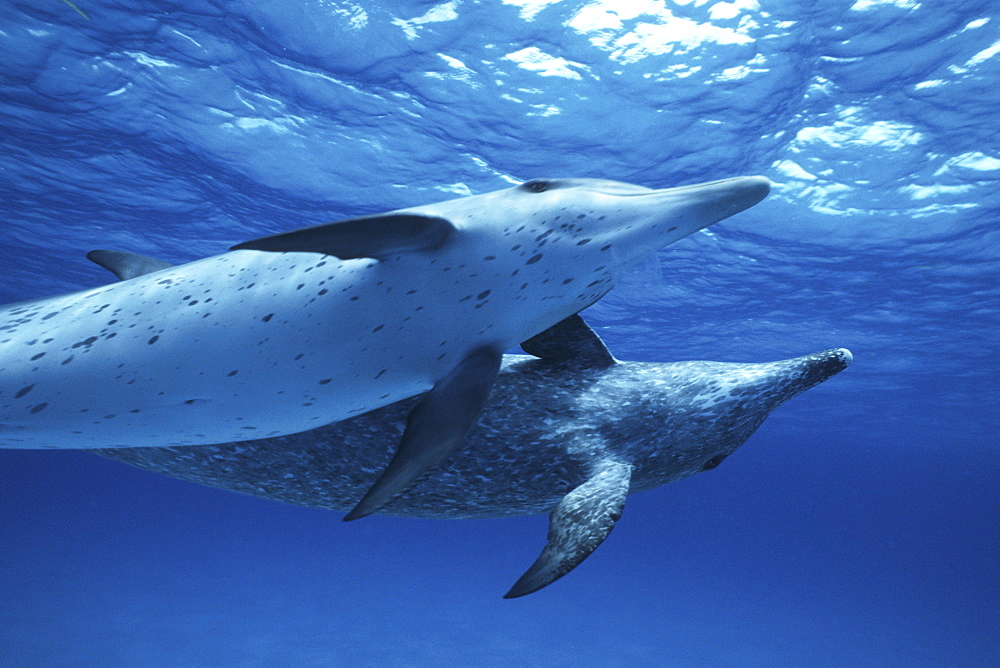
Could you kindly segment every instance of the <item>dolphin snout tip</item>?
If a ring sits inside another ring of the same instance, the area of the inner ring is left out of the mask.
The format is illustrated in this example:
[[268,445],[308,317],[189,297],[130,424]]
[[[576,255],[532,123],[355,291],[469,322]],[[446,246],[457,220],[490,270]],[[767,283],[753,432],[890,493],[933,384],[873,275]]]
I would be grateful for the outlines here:
[[853,355],[847,348],[839,348],[826,351],[817,355],[816,360],[817,368],[823,368],[831,376],[847,368],[853,360]]
[[759,202],[766,198],[770,192],[772,183],[767,177],[757,175],[753,176],[749,176],[738,179],[738,184],[750,206]]

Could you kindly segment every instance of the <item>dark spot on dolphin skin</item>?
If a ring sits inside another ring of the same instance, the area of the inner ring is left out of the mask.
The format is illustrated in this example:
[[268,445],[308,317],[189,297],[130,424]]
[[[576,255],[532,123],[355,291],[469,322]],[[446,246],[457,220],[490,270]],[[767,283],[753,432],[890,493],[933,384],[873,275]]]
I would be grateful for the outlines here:
[[668,232],[672,232],[677,230],[678,229],[675,225],[674,227],[670,227],[668,230]]
[[604,246],[599,250],[603,252],[611,249],[613,245],[609,244]]
[[304,355],[305,354],[300,353],[293,358],[296,361],[301,359]]
[[529,258],[525,263],[526,265],[530,265],[535,263],[542,259],[543,255],[541,254],[537,254]]
[[301,290],[304,286],[304,282],[303,284],[299,284],[296,288],[296,290]]
[[380,377],[385,373],[386,373],[386,369],[382,369],[374,378],[374,379],[378,379]]
[[46,353],[42,352],[31,357],[31,361],[35,361],[41,358],[41,357],[45,356]]
[[107,414],[109,415],[105,415],[103,419],[113,419],[117,416],[114,414]]
[[262,322],[268,322],[273,318],[274,314],[275,313],[271,313],[261,318]]
[[571,283],[574,279],[572,278],[567,278],[561,283],[564,285]]
[[492,291],[488,290],[485,290],[477,295],[476,299],[479,300],[485,299],[490,293]]
[[591,241],[593,239],[588,238],[580,241],[575,245],[580,246],[581,246],[585,245]]
[[588,288],[593,287],[603,282],[600,280],[595,280],[587,285]]
[[468,295],[460,299],[460,303],[470,300],[471,298],[472,300],[472,295]]
[[372,332],[373,333],[377,332],[384,328],[384,324],[380,324],[373,329]]
[[21,398],[28,394],[32,390],[35,385],[33,384],[25,387],[20,390],[15,394],[15,398]]
[[55,339],[51,338],[47,338],[42,341],[43,344],[46,344],[51,342]]
[[42,317],[42,320],[47,320],[59,314],[57,313],[59,312],[52,312]]
[[237,375],[238,371],[239,370],[234,370],[227,374],[228,377],[231,377]]
[[491,261],[496,260],[496,256],[495,256],[489,255],[491,256],[486,256],[482,259],[485,261]]
[[73,349],[78,348],[84,346],[89,346],[98,339],[96,338],[98,337],[92,336],[84,340],[76,343],[71,346]]
[[37,413],[45,409],[49,404],[47,403],[41,403],[31,408],[30,411],[33,414]]
[[159,340],[159,335],[155,335],[149,339],[147,343],[151,345],[154,344]]
[[135,414],[141,412],[141,409],[133,409],[128,412]]
[[64,360],[61,364],[64,365],[68,364],[73,361],[74,358],[71,354],[71,356]]
[[410,295],[418,293],[417,292],[417,290],[410,290],[406,292],[406,295]]
[[320,385],[324,385],[329,383],[333,380],[328,378],[329,379],[325,379],[321,380],[318,382]]
[[359,299],[359,297],[358,296],[354,296],[350,298],[350,301],[355,301]]

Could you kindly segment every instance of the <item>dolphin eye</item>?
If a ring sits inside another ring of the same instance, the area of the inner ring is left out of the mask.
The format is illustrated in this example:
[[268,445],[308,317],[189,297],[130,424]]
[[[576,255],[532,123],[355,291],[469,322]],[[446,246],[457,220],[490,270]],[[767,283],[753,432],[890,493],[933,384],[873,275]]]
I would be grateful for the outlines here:
[[542,193],[555,187],[555,182],[541,179],[535,179],[521,184],[520,188],[532,193]]
[[726,457],[726,455],[716,455],[705,462],[701,470],[706,471],[711,470],[717,467]]

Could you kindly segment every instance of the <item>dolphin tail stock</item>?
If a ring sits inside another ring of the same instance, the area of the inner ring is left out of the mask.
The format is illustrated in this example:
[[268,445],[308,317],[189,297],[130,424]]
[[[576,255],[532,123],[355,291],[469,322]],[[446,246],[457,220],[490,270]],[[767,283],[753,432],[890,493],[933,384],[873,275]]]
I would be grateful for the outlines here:
[[610,458],[599,463],[589,479],[569,492],[551,513],[547,543],[540,556],[503,597],[508,599],[520,597],[534,592],[550,584],[570,572],[591,554],[607,537],[620,517],[630,486],[632,465]]

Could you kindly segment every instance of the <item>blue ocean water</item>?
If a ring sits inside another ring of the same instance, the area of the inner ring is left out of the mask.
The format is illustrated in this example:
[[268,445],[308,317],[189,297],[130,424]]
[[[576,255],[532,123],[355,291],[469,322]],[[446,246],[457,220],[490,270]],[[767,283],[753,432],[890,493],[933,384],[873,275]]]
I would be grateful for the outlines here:
[[622,665],[996,665],[1000,660],[1000,420],[998,376],[1000,217],[1000,7],[987,0],[930,3],[913,0],[454,0],[450,2],[222,1],[10,0],[0,6],[0,303],[104,284],[110,278],[83,257],[91,248],[119,248],[180,262],[220,252],[234,243],[280,230],[491,190],[538,176],[594,176],[658,187],[760,173],[776,182],[770,198],[751,210],[666,248],[585,314],[620,359],[770,361],[844,345],[855,353],[852,368],[778,409],[751,440],[716,470],[633,497],[609,539],[579,569],[540,593],[509,602],[500,598],[545,544],[546,517],[455,521],[372,517],[345,525],[334,512],[288,506],[183,483],[75,451],[0,451],[0,665]]

